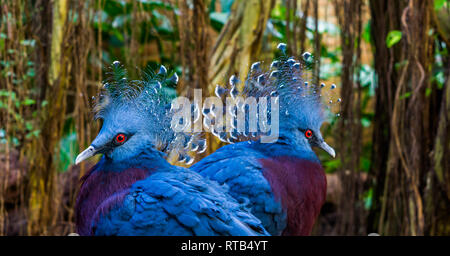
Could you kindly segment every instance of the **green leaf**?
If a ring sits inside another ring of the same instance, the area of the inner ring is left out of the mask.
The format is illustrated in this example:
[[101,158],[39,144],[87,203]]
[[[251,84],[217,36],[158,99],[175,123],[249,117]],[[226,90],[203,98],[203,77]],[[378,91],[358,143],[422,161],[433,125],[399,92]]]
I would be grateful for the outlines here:
[[406,93],[400,96],[399,98],[400,100],[408,98],[413,94],[410,92],[406,92]]
[[127,13],[126,7],[126,3],[122,1],[107,0],[104,2],[104,6],[103,9],[108,15],[112,17]]
[[21,40],[20,43],[21,45],[34,47],[35,45],[35,40]]
[[211,15],[210,16],[211,24],[214,28],[216,31],[220,31],[223,27],[227,21],[228,19],[229,14],[225,13],[213,12],[209,14]]
[[276,4],[274,8],[272,9],[271,13],[271,17],[272,19],[283,20],[283,22],[286,18],[286,6],[282,4]]
[[371,208],[373,199],[373,188],[370,188],[369,190],[365,192],[363,196],[364,200],[364,208],[367,210]]
[[401,40],[402,36],[402,32],[398,30],[393,30],[389,32],[386,39],[386,44],[388,48],[390,48]]
[[371,120],[366,117],[362,117],[361,119],[361,123],[363,127],[368,128],[366,127],[370,127],[371,124]]
[[371,162],[369,158],[363,156],[362,158],[361,156],[360,163],[360,169],[365,172],[369,172],[371,164]]
[[425,95],[427,97],[429,97],[431,95],[432,91],[432,89],[430,88],[426,88]]
[[10,94],[10,92],[6,90],[0,90],[0,96],[9,96]]
[[279,31],[276,26],[275,27],[277,21],[272,19],[269,19],[267,23],[267,28],[266,28],[268,32],[269,33],[273,36],[278,40],[280,41],[284,41],[285,40],[283,32],[286,30],[281,30],[282,32]]
[[362,37],[365,42],[370,43],[371,41],[371,21],[368,21],[364,27],[363,34],[362,32]]
[[68,134],[62,138],[61,139],[59,143],[60,153],[60,159],[59,165],[60,163],[60,168],[63,172],[67,171],[69,167],[73,164],[74,160],[79,152],[78,147],[77,134],[74,132]]
[[35,104],[35,100],[31,99],[24,99],[26,100],[22,101],[22,105],[25,105],[26,106]]
[[155,24],[156,30],[157,30],[159,34],[169,34],[173,33],[174,30],[169,18],[165,15],[161,14],[159,11],[155,10],[151,12],[153,13],[152,14],[157,20],[157,24]]
[[326,161],[324,164],[326,171],[326,173],[331,173],[333,172],[342,166],[340,159],[334,159],[332,160]]
[[222,0],[220,1],[221,3],[221,8],[222,12],[229,13],[231,11],[231,7],[234,1],[235,0]]
[[35,70],[32,68],[31,68],[27,71],[26,75],[30,77],[34,77],[35,75]]
[[34,137],[34,138],[38,138],[40,133],[40,130],[34,130],[34,131],[27,133],[25,137],[26,139],[30,139]]
[[25,122],[26,129],[30,131],[33,129],[33,126],[31,122],[27,121],[28,122]]
[[443,8],[446,1],[447,0],[434,0],[434,8],[435,10],[439,10]]

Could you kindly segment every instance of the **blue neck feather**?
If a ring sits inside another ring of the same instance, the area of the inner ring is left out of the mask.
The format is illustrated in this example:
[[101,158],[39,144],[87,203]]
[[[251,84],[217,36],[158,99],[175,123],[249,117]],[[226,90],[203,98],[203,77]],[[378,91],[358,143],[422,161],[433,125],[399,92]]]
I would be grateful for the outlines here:
[[164,154],[162,152],[158,151],[152,147],[143,147],[134,154],[134,157],[127,158],[125,161],[116,162],[104,155],[98,163],[97,165],[99,166],[98,170],[120,172],[126,170],[130,168],[136,168],[147,169],[150,167],[156,170],[166,170],[172,167],[164,158]]
[[265,155],[270,157],[285,156],[292,156],[297,158],[319,163],[320,162],[316,155],[309,144],[306,140],[302,140],[297,138],[294,132],[290,131],[290,132],[282,130],[279,135],[277,142],[273,143],[262,143],[259,141],[255,141],[251,142],[251,146],[256,148]]

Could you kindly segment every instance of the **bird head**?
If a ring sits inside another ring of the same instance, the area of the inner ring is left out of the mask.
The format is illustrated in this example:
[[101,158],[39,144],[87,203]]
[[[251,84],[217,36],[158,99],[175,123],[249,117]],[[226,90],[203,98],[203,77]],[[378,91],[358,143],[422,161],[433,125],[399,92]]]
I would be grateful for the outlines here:
[[335,156],[335,150],[327,144],[324,140],[320,130],[324,120],[324,116],[322,103],[318,100],[314,98],[307,99],[305,96],[302,100],[300,100],[293,98],[284,99],[285,103],[283,103],[283,99],[280,100],[280,112],[280,130],[292,134],[289,138],[292,139],[293,144],[309,148],[317,147],[322,149],[334,158]]
[[170,116],[168,113],[169,96],[163,91],[162,84],[171,82],[175,82],[179,79],[173,77],[166,79],[165,74],[160,71],[157,75],[150,72],[144,72],[142,80],[128,80],[126,71],[118,62],[114,62],[111,67],[110,78],[104,85],[104,89],[100,95],[95,108],[96,118],[102,120],[102,126],[97,136],[92,142],[90,146],[76,157],[75,163],[77,164],[97,154],[103,154],[107,160],[118,162],[134,157],[146,149],[153,148],[163,151],[165,145],[169,144],[174,135],[170,128]]
[[[320,129],[327,115],[331,114],[331,104],[340,104],[340,99],[334,100],[333,92],[336,87],[335,85],[327,86],[312,83],[312,72],[309,70],[313,61],[311,54],[305,52],[302,56],[302,60],[297,60],[293,57],[288,57],[285,53],[286,45],[281,43],[278,47],[283,53],[281,57],[271,62],[269,70],[263,70],[261,63],[259,62],[252,64],[247,78],[243,87],[242,92],[236,92],[237,84],[237,79],[230,79],[230,85],[232,88],[228,90],[240,96],[257,98],[266,97],[268,102],[270,97],[278,97],[279,113],[279,134],[285,138],[284,140],[298,147],[307,148],[318,147],[324,150],[335,158],[335,150],[325,142],[321,133]],[[252,135],[240,134],[239,140],[245,140],[259,137],[264,134],[260,132],[256,136]],[[216,95],[220,96],[220,91],[228,91],[218,86],[216,89]],[[270,117],[272,110],[268,110]]]
[[304,53],[301,60],[297,60],[292,57],[283,56],[278,60],[276,60],[278,64],[275,72],[279,72],[279,76],[272,80],[272,86],[276,88],[280,103],[279,110],[280,108],[280,133],[290,133],[289,138],[293,140],[293,144],[309,148],[317,147],[322,149],[334,158],[336,154],[334,149],[325,142],[320,130],[326,116],[331,114],[331,104],[339,104],[341,100],[339,99],[334,102],[334,93],[335,85],[327,86],[323,83],[319,84],[312,83],[312,74],[308,69],[312,61],[312,56],[308,53]]
[[149,118],[143,113],[139,112],[137,107],[133,104],[125,104],[127,105],[114,106],[102,117],[103,123],[100,131],[89,147],[77,156],[76,160],[76,164],[96,154],[102,154],[108,159],[115,161],[121,161],[137,155],[141,150],[150,145],[154,146],[158,144],[157,137],[152,133],[148,132],[148,126],[146,122]]

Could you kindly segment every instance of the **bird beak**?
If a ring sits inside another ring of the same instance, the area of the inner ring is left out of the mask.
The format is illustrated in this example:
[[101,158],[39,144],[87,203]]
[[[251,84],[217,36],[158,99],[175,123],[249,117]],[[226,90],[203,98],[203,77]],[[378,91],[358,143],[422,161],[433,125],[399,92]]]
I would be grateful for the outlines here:
[[76,158],[75,163],[76,165],[85,160],[93,156],[97,153],[97,151],[93,146],[89,146],[88,148],[79,154]]
[[335,150],[331,147],[324,141],[318,146],[321,148],[329,154],[334,158],[335,158]]

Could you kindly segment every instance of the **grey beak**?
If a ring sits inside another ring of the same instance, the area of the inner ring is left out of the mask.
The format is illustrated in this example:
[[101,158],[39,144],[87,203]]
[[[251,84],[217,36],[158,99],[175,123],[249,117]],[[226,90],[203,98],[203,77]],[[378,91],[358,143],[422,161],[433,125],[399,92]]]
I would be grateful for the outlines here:
[[89,146],[88,148],[79,154],[76,158],[75,163],[76,165],[85,160],[95,155],[97,152],[93,146]]
[[335,158],[335,150],[331,147],[325,142],[324,141],[318,146],[321,148],[329,154],[334,158]]

